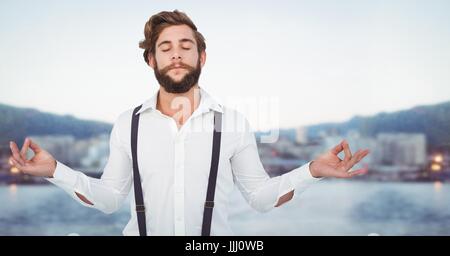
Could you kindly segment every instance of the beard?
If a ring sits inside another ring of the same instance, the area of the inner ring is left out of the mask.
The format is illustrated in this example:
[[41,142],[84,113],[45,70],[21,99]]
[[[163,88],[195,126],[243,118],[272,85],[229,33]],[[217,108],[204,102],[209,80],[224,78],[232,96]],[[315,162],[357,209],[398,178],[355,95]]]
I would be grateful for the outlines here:
[[154,70],[155,76],[160,85],[164,88],[166,92],[173,93],[184,93],[190,90],[193,86],[197,84],[201,73],[200,58],[196,67],[193,67],[183,63],[179,63],[180,67],[188,70],[188,72],[180,81],[176,81],[171,78],[167,73],[172,69],[173,69],[175,65],[170,65],[160,70],[159,69],[157,63]]

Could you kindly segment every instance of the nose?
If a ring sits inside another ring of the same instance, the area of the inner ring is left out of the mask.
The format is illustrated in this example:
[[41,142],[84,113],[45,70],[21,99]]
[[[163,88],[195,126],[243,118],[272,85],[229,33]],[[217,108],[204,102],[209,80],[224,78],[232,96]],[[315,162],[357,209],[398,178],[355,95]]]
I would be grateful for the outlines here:
[[172,60],[181,60],[181,56],[176,52],[175,52],[172,57]]

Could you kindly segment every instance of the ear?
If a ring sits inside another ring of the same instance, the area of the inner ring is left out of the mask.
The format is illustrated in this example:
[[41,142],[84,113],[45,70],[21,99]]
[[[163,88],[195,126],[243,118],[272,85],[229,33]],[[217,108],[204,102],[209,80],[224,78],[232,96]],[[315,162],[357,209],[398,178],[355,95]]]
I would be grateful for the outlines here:
[[204,65],[205,65],[206,61],[206,51],[202,51],[200,54],[199,59],[200,57],[200,62],[202,69]]
[[151,68],[155,69],[156,65],[154,55],[152,53],[148,53],[147,57],[148,63],[148,64]]

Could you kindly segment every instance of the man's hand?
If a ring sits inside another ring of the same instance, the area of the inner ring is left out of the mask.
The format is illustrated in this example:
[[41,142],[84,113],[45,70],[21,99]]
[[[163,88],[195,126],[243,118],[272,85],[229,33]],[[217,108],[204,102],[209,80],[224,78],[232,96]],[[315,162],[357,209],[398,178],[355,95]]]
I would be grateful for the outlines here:
[[[326,153],[321,155],[310,163],[310,169],[312,176],[317,178],[322,177],[350,178],[357,175],[361,175],[367,173],[367,169],[365,168],[353,171],[350,171],[352,167],[360,161],[369,154],[369,149],[362,150],[358,150],[353,156],[349,147],[347,141],[343,140],[342,142]],[[337,155],[342,151],[344,151],[345,155],[344,159],[342,161]]]
[[[12,154],[9,160],[10,164],[14,166],[24,173],[35,176],[39,176],[43,177],[52,178],[56,168],[56,161],[51,154],[41,148],[35,143],[28,138],[26,138],[23,145],[21,150],[19,151],[18,147],[15,142],[10,141],[10,146]],[[26,154],[29,147],[36,154],[29,160],[26,159]]]

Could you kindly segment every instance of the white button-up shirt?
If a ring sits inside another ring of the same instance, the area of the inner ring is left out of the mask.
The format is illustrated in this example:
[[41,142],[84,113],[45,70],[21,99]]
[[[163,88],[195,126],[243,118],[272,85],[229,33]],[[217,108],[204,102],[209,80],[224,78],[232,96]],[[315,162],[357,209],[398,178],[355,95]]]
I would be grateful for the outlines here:
[[[228,220],[228,209],[233,202],[228,201],[235,184],[253,209],[264,212],[274,208],[281,196],[293,190],[298,194],[304,190],[311,184],[319,180],[311,176],[308,163],[283,175],[270,178],[264,169],[260,160],[254,135],[245,117],[236,111],[222,106],[201,88],[199,106],[179,130],[174,119],[161,113],[156,107],[158,93],[144,103],[139,112],[140,118],[138,136],[137,154],[146,211],[146,219],[147,235],[201,235],[204,206],[211,163],[214,110],[223,113],[221,145],[211,229],[211,235],[232,235]],[[119,209],[131,190],[131,219],[123,230],[123,235],[139,235],[135,206],[133,185],[131,147],[131,120],[133,108],[120,115],[114,124],[110,136],[110,156],[100,179],[89,177],[82,172],[73,170],[59,161],[53,177],[48,180],[62,188],[82,205],[95,208],[106,213],[111,213]],[[76,196],[75,192],[84,195],[93,205],[86,204]]]

